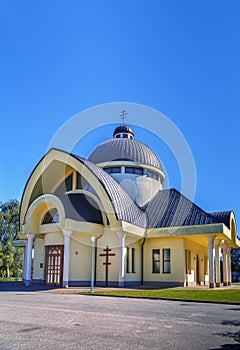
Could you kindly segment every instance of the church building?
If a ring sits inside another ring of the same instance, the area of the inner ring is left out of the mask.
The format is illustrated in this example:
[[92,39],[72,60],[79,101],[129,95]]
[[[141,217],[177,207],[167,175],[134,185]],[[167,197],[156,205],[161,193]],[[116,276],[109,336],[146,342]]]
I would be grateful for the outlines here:
[[160,161],[155,153],[146,144],[135,139],[133,130],[123,122],[113,131],[113,138],[96,147],[87,159],[58,149],[52,149],[41,159],[32,172],[25,187],[21,202],[19,238],[24,242],[24,261],[23,280],[26,285],[34,283],[65,287],[72,286],[115,286],[123,287],[145,285],[161,287],[203,285],[207,285],[211,288],[219,287],[221,282],[225,285],[231,284],[231,248],[240,248],[240,242],[237,238],[234,213],[230,211],[208,213],[195,204],[174,188],[164,188],[165,175]]

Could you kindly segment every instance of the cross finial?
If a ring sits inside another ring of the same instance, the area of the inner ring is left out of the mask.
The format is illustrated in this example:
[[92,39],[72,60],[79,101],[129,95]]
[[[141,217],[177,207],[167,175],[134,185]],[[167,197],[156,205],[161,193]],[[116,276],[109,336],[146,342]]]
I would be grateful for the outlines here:
[[126,110],[123,109],[121,113],[120,112],[120,117],[122,120],[122,124],[124,125],[127,114],[128,114]]

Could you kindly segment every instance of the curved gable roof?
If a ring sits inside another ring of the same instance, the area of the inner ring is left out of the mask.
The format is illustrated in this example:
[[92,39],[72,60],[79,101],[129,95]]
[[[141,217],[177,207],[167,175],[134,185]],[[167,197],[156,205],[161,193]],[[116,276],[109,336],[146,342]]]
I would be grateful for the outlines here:
[[230,229],[230,219],[232,211],[222,211],[220,212],[211,212],[210,215],[211,215],[218,221],[216,222],[223,223]]
[[[24,218],[30,204],[31,191],[33,190],[34,186],[45,169],[51,162],[57,158],[63,158],[66,163],[75,163],[70,159],[74,160],[83,165],[89,170],[101,185],[105,191],[113,209],[111,213],[119,220],[123,220],[141,227],[145,227],[146,225],[145,215],[142,211],[121,186],[109,175],[103,170],[96,165],[76,155],[71,154],[64,151],[53,148],[41,159],[32,172],[28,180],[23,193],[21,203],[21,218],[20,222],[24,223]],[[64,204],[67,201],[66,197],[62,197]],[[76,201],[74,196],[74,205],[76,205]],[[69,213],[71,216],[73,213]]]

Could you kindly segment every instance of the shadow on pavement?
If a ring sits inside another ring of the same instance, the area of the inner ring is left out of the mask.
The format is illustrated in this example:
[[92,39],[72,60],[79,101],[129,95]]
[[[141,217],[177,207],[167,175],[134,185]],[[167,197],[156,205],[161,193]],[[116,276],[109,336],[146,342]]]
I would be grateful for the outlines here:
[[59,289],[59,287],[49,286],[43,285],[33,284],[30,286],[25,286],[23,282],[12,281],[10,282],[0,282],[0,292],[29,292],[46,290],[50,290]]
[[229,350],[227,349],[232,350],[239,350],[240,348],[240,344],[238,343],[234,344],[225,344],[218,348],[213,348],[208,350]]
[[[227,332],[215,333],[214,334],[222,337],[234,339],[236,342],[236,344],[225,344],[218,348],[215,348],[215,350],[226,349],[240,349],[240,343],[239,330],[238,332],[234,332],[226,331]],[[232,325],[237,326],[239,325],[239,321],[234,320],[232,321],[227,321],[223,320],[222,323],[222,324],[227,325]]]

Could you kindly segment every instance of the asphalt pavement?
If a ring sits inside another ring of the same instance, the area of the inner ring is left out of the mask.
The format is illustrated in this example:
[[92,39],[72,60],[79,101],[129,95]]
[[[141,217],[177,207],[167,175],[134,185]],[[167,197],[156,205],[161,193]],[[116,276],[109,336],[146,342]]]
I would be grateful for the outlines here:
[[240,329],[240,306],[174,301],[103,297],[92,295],[88,296],[69,294],[60,294],[43,290],[23,290],[0,291],[0,350],[25,349],[43,350],[50,349],[66,350],[79,349],[118,350],[125,349],[146,349],[150,350],[161,349],[195,349],[240,349],[240,343],[235,342],[234,338]]

